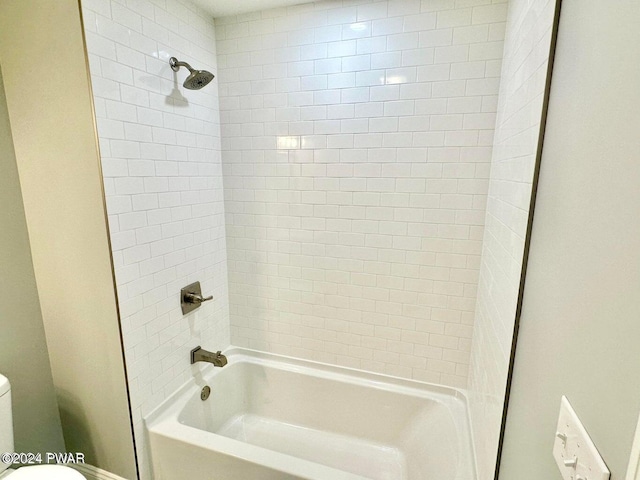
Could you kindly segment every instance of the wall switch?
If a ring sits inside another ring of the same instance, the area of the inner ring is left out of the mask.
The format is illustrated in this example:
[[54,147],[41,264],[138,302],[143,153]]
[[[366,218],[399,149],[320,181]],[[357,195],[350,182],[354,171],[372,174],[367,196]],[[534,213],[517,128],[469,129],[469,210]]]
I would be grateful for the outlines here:
[[565,396],[562,396],[560,411],[553,449],[553,455],[564,480],[610,480],[610,473],[605,463],[578,417]]

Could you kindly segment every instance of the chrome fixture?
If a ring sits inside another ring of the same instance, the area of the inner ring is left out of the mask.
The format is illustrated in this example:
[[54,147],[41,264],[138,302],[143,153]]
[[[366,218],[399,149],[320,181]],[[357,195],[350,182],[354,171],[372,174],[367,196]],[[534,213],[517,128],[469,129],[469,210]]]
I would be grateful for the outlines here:
[[224,367],[227,363],[227,358],[219,350],[215,353],[204,350],[199,346],[190,351],[190,363],[193,364],[197,362],[207,362],[212,364],[217,367]]
[[175,57],[171,57],[169,61],[171,68],[174,72],[178,72],[181,67],[186,67],[190,72],[189,76],[184,80],[183,86],[188,89],[195,90],[199,90],[208,84],[213,80],[214,76],[211,72],[204,70],[195,70],[187,62],[178,61]]
[[184,315],[200,307],[201,303],[212,300],[214,296],[203,297],[200,283],[199,281],[191,284],[181,289],[180,295],[182,312]]

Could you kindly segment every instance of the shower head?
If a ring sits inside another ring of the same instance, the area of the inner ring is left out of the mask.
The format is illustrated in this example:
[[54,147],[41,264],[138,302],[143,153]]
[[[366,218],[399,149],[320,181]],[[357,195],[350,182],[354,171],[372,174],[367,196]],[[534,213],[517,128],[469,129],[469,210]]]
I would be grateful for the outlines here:
[[214,76],[211,72],[204,70],[194,70],[188,63],[179,61],[175,57],[171,57],[169,61],[171,67],[174,72],[179,71],[180,67],[185,67],[191,72],[182,84],[185,88],[193,90],[198,90],[210,83]]

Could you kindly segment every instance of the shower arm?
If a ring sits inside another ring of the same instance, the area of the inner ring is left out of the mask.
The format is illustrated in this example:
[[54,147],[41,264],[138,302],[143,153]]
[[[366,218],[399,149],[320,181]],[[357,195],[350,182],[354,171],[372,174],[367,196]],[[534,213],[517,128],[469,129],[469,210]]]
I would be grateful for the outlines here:
[[174,57],[171,57],[169,62],[171,68],[174,72],[178,72],[181,66],[182,67],[186,67],[190,72],[194,72],[194,70],[187,62],[179,61]]

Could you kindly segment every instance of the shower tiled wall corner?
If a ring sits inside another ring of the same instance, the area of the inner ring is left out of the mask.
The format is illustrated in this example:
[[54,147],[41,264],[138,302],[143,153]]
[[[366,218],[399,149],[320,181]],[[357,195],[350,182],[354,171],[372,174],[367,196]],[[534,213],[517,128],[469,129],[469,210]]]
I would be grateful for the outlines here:
[[449,385],[466,387],[502,54],[507,3],[484,0],[391,0],[387,1],[328,1],[216,19],[227,235],[232,342],[237,345]]
[[[194,373],[186,360],[189,350],[198,344],[213,349],[236,345],[449,385],[470,388],[470,407],[482,476],[491,470],[499,424],[520,268],[539,119],[554,2],[550,0],[512,0],[507,13],[507,0],[330,0],[213,20],[186,0],[82,0],[135,428],[143,479],[148,478],[142,418]],[[171,55],[217,74],[213,83],[200,91],[185,90],[181,84],[187,72],[173,73],[167,64]],[[177,304],[179,288],[197,279],[216,298],[186,319]]]
[[[132,1],[82,0],[83,12],[96,112],[108,213],[134,424],[142,478],[148,478],[142,418],[191,376],[195,368],[188,363],[189,351],[198,344],[210,349],[223,349],[230,344],[224,214],[217,83],[198,92],[182,88],[185,71],[174,74],[168,63],[170,55],[216,73],[214,20],[186,2],[168,0],[160,2]],[[202,281],[203,293],[214,295],[214,299],[184,318],[179,303],[180,288],[196,280]]]
[[495,466],[518,295],[531,192],[540,126],[555,6],[555,0],[510,0],[494,148],[492,161],[486,221],[472,351],[469,388],[469,402],[480,478],[492,478]]

